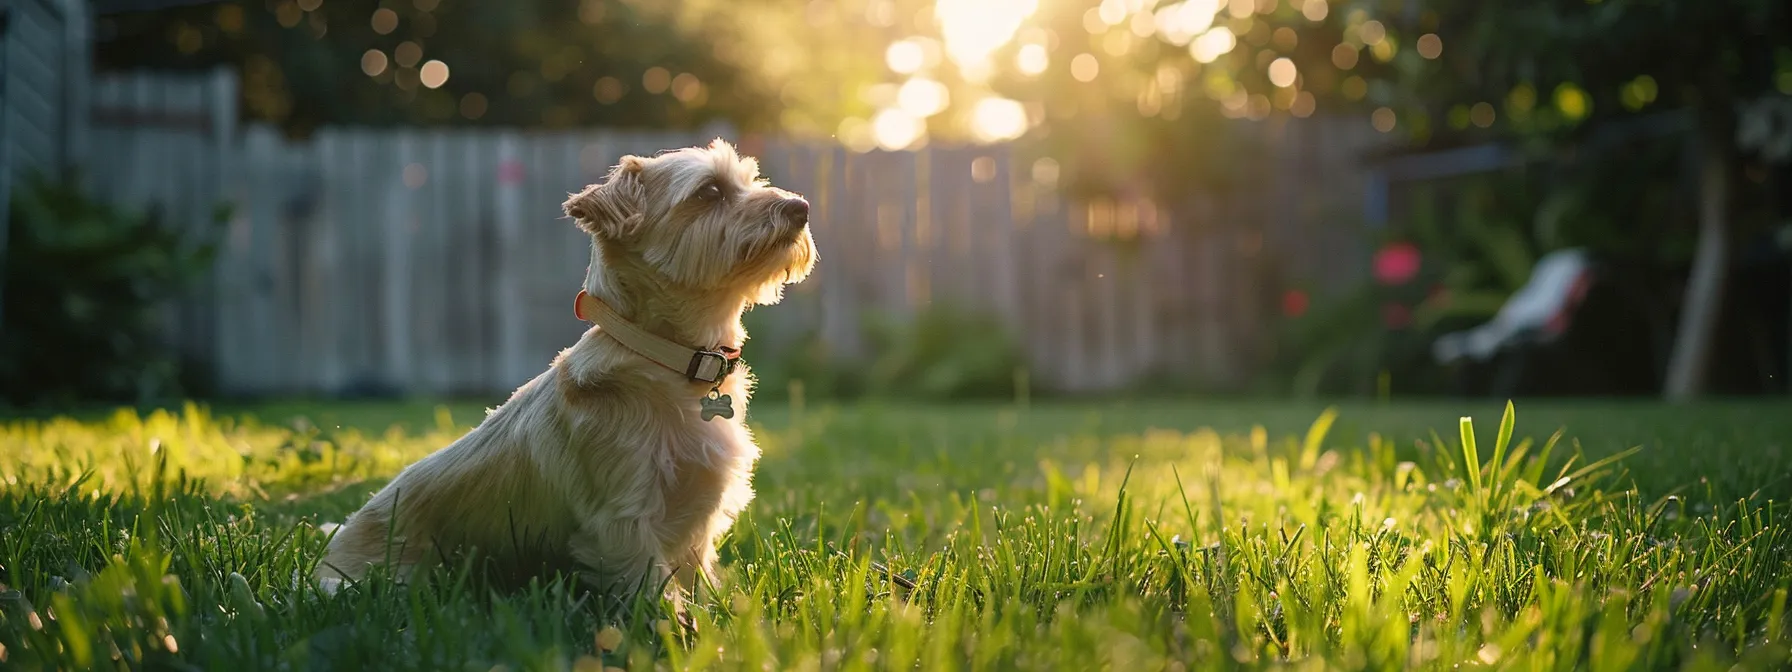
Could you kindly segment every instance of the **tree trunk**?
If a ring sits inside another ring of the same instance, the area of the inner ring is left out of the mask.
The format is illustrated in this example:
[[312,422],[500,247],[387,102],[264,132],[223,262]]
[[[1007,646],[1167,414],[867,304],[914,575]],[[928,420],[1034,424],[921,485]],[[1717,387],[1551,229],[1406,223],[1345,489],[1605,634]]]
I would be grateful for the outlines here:
[[1730,216],[1734,144],[1732,112],[1728,106],[1712,101],[1698,109],[1700,190],[1699,229],[1695,253],[1684,295],[1676,335],[1667,369],[1663,393],[1667,400],[1677,402],[1688,401],[1701,395],[1704,391],[1730,267]]

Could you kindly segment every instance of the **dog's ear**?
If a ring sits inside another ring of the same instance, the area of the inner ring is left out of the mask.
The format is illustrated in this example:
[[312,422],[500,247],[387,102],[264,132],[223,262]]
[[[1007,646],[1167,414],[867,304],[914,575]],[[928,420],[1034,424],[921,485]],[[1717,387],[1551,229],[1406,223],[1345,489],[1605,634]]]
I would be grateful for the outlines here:
[[644,160],[636,155],[625,156],[611,170],[603,183],[589,186],[579,193],[570,195],[563,205],[564,213],[573,218],[581,229],[594,236],[618,239],[628,236],[640,222],[640,209],[644,191],[641,178]]

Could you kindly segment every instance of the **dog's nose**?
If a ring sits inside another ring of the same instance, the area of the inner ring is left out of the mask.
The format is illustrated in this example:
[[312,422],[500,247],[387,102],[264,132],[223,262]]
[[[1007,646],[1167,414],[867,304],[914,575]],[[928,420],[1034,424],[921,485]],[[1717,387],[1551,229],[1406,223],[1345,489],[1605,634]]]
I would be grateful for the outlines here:
[[785,200],[780,209],[781,217],[787,225],[801,227],[806,225],[809,219],[810,207],[806,200],[799,198],[791,198]]

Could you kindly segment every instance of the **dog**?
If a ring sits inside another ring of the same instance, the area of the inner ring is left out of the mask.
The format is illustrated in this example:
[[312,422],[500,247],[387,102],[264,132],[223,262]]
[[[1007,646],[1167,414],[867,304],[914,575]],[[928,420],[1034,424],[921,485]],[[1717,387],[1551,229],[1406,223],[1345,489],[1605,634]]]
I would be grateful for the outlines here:
[[761,452],[743,419],[753,382],[738,353],[747,336],[740,319],[746,309],[780,302],[785,287],[806,279],[818,260],[806,200],[759,177],[757,161],[719,138],[710,144],[621,159],[601,182],[569,196],[562,209],[591,240],[591,261],[574,313],[595,325],[461,438],[405,468],[335,530],[314,575],[330,586],[361,578],[374,566],[388,565],[401,580],[455,548],[502,555],[524,535],[577,563],[592,588],[606,591],[658,590],[682,606],[680,590],[696,591],[698,575],[716,579],[716,543],[752,499],[751,473]]

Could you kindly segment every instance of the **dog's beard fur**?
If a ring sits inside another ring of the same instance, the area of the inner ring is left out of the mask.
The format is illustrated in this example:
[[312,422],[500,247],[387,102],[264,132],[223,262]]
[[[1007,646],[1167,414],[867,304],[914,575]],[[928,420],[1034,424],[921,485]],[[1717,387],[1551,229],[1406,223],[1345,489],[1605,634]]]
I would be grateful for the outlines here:
[[[735,401],[735,418],[704,421],[696,408],[711,388],[645,360],[594,327],[467,435],[406,469],[339,528],[317,573],[326,580],[361,577],[369,567],[393,558],[401,576],[440,550],[470,547],[500,555],[522,533],[584,565],[601,588],[651,588],[669,574],[691,589],[694,569],[714,576],[715,543],[753,496],[749,475],[759,452],[743,422],[751,375],[743,364],[718,387]],[[562,207],[592,239],[594,253],[585,288],[635,324],[687,347],[739,346],[747,338],[739,319],[746,308],[780,301],[783,286],[805,279],[817,261],[804,200],[759,178],[756,163],[719,139],[707,147],[681,149],[649,158],[625,156],[603,182],[571,196]]]
[[770,185],[758,175],[757,160],[739,156],[731,145],[718,141],[703,149],[686,148],[643,160],[628,156],[611,171],[606,181],[568,199],[565,208],[593,238],[603,258],[600,270],[649,271],[674,292],[693,288],[710,295],[731,295],[752,304],[774,304],[781,299],[783,286],[806,279],[816,259],[815,245],[804,220],[788,221],[783,217],[796,195]]

